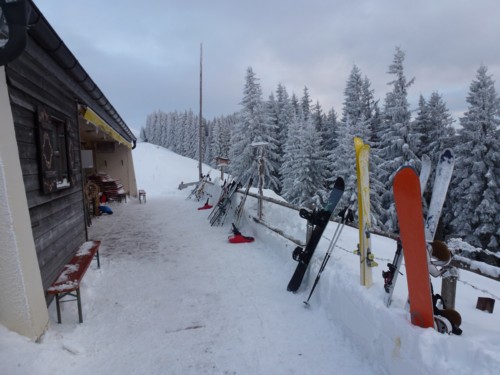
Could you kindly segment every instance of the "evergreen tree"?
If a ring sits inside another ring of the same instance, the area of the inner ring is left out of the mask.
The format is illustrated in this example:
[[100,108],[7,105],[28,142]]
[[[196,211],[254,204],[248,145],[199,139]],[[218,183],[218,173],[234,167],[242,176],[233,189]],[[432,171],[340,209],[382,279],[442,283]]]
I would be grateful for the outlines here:
[[[232,142],[230,150],[230,156],[231,162],[230,167],[231,173],[242,181],[246,181],[253,175],[254,181],[258,182],[258,149],[251,146],[257,142],[267,142],[266,151],[266,155],[271,155],[277,151],[274,148],[275,143],[272,138],[274,131],[266,117],[265,105],[262,96],[262,90],[253,70],[249,67],[247,71],[243,98],[241,103],[242,107],[239,117],[239,121],[234,128],[231,136]],[[274,173],[276,167],[273,161],[273,157],[265,156],[265,166],[264,187],[278,188],[279,184]]]
[[291,103],[293,108],[295,112],[295,115],[303,117],[301,106],[297,97],[295,94],[296,93],[293,93],[291,99]]
[[461,236],[474,245],[489,247],[497,252],[500,240],[500,231],[498,223],[500,222],[500,196],[499,192],[500,164],[500,152],[498,144],[500,105],[492,77],[488,75],[486,66],[481,66],[478,70],[476,78],[471,84],[469,93],[467,97],[468,109],[460,120],[461,128],[458,135],[459,143],[456,148],[458,156],[454,175],[453,188],[451,194],[453,205],[451,225],[455,235]]
[[326,194],[325,190],[326,178],[325,174],[327,162],[325,158],[325,154],[319,146],[321,139],[319,134],[316,130],[312,122],[311,115],[309,118],[304,120],[302,130],[302,141],[298,158],[298,163],[297,167],[301,172],[298,181],[301,188],[301,196],[299,204],[308,207],[314,207],[323,206],[325,202]]
[[337,175],[343,177],[345,181],[345,190],[340,205],[350,205],[354,212],[357,210],[357,198],[356,157],[354,147],[354,139],[357,135],[362,138],[366,122],[363,116],[362,89],[362,80],[361,73],[358,67],[354,65],[348,78],[344,92],[344,98],[342,116],[338,129],[337,140],[338,138],[338,146],[335,150],[334,154],[335,164]]
[[277,144],[278,166],[278,174],[280,181],[280,190],[276,192],[280,193],[283,182],[283,176],[281,175],[282,165],[284,161],[285,146],[287,137],[288,128],[293,119],[295,110],[292,105],[286,89],[283,85],[279,84],[276,93],[277,126]]
[[299,179],[298,162],[298,157],[301,151],[302,135],[302,124],[298,115],[293,111],[292,121],[289,125],[285,144],[283,161],[281,169],[282,183],[282,195],[289,203],[296,204],[300,202],[301,193],[300,186],[296,183]]
[[393,178],[398,168],[405,164],[416,165],[418,159],[413,151],[411,142],[409,137],[411,133],[410,124],[411,114],[407,97],[407,90],[415,80],[413,79],[407,81],[404,72],[403,61],[404,63],[405,54],[400,48],[396,48],[396,52],[394,56],[393,62],[389,67],[389,73],[395,76],[393,81],[389,82],[392,87],[392,91],[388,92],[386,95],[382,120],[382,127],[378,136],[380,140],[380,147],[378,151],[378,156],[383,160],[380,168],[383,173],[380,177],[381,181],[385,181],[386,187],[381,202],[385,210],[381,219],[384,224],[391,230],[396,230],[395,214],[392,195],[392,184]]
[[378,107],[378,102],[374,98],[374,91],[371,87],[371,81],[365,76],[362,81],[360,100],[362,104],[361,109],[361,117],[364,123],[360,132],[364,141],[370,145],[370,160],[369,164],[370,178],[370,189],[371,223],[373,227],[384,230],[385,228],[383,223],[380,219],[385,212],[382,202],[382,196],[384,195],[386,187],[380,177],[382,174],[381,166],[383,160],[379,157],[378,150],[380,143],[377,135],[381,125],[380,111]]
[[300,102],[301,109],[302,111],[302,115],[305,121],[308,121],[310,117],[311,113],[311,101],[307,87],[304,87],[303,96]]
[[331,184],[335,180],[337,176],[340,176],[336,165],[337,161],[336,156],[336,150],[338,146],[337,138],[338,136],[338,129],[339,125],[337,119],[337,115],[333,107],[328,113],[325,120],[324,125],[324,129],[320,134],[322,137],[322,141],[324,145],[324,149],[326,154],[327,165],[325,170],[327,178],[327,183]]
[[282,170],[283,182],[283,195],[288,202],[295,204],[312,208],[322,204],[324,200],[325,192],[323,188],[325,177],[324,175],[325,165],[324,159],[320,155],[321,151],[317,147],[320,141],[320,136],[313,126],[310,116],[308,120],[304,119],[301,108],[299,108],[299,114],[294,116],[293,120],[288,129],[287,141],[285,147],[285,156]]
[[428,103],[421,94],[419,101],[419,107],[416,118],[412,125],[412,133],[417,150],[416,154],[420,158],[425,154],[430,157],[434,165],[437,163],[441,151],[449,145],[449,140],[454,136],[454,130],[452,126],[453,120],[451,115],[441,95],[437,92],[433,92]]
[[333,108],[329,110],[324,123],[324,128],[322,132],[320,132],[321,136],[322,136],[322,140],[328,153],[331,154],[338,144],[337,139],[337,132],[336,130],[338,126],[337,114]]
[[266,126],[268,133],[268,140],[269,144],[266,148],[266,163],[270,163],[269,168],[269,173],[271,178],[268,179],[268,184],[264,186],[278,193],[281,189],[281,179],[279,171],[282,161],[282,141],[280,138],[279,107],[273,93],[271,93],[268,100],[265,104],[266,117]]

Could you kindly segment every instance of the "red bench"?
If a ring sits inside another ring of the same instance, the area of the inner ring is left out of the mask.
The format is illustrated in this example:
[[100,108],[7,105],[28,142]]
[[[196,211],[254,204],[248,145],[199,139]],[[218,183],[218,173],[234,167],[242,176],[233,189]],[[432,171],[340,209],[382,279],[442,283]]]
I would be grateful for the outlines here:
[[[60,303],[74,301],[78,302],[79,323],[83,323],[83,318],[80,294],[80,283],[84,275],[93,259],[96,258],[98,267],[100,269],[99,251],[100,241],[88,241],[82,245],[68,264],[66,264],[61,273],[51,286],[47,289],[47,294],[55,295],[57,311],[58,323],[61,323],[61,318]],[[73,297],[74,298],[62,300],[62,299],[67,296]]]

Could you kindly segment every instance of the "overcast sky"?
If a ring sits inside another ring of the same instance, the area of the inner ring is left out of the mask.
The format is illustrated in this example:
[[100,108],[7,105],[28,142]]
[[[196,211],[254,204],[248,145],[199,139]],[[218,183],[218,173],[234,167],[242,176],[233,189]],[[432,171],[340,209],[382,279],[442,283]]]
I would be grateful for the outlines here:
[[496,82],[500,79],[500,0],[299,0],[142,0],[34,0],[49,22],[131,128],[138,129],[145,124],[146,116],[155,110],[171,111],[192,109],[197,114],[199,110],[199,88],[200,44],[203,43],[203,115],[208,119],[221,115],[227,115],[239,110],[247,68],[252,67],[261,84],[266,100],[281,82],[289,92],[302,96],[304,87],[308,88],[311,99],[319,102],[326,113],[332,107],[341,114],[345,84],[354,63],[370,79],[377,99],[383,100],[391,87],[387,84],[392,78],[387,72],[397,45],[406,53],[405,72],[407,79],[415,78],[415,83],[409,89],[409,100],[415,109],[420,93],[427,99],[434,90],[440,93],[455,116],[460,116],[467,107],[466,95],[480,65],[485,64]]

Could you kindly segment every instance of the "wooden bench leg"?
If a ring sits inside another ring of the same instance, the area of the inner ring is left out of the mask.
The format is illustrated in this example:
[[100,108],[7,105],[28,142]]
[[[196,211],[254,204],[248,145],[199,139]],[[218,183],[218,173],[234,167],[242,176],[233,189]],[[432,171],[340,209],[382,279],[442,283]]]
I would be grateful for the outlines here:
[[79,323],[83,323],[83,319],[82,308],[80,294],[80,288],[77,288],[76,291],[77,302],[78,306],[79,322]]
[[97,250],[95,257],[97,261],[98,269],[100,269],[100,261],[99,254],[99,250]]
[[60,302],[60,295],[58,294],[55,295],[56,299],[56,306],[57,312],[58,324],[61,324],[61,319]]

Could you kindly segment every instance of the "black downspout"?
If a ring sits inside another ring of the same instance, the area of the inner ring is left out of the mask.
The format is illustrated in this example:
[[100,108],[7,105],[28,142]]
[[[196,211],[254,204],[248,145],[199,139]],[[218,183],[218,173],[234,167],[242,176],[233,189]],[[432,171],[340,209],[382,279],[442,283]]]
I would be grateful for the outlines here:
[[[0,66],[2,66],[17,58],[23,51],[26,45],[26,30],[27,22],[26,5],[25,0],[10,1],[4,0],[0,0],[0,6],[2,13],[0,16],[3,16],[4,20],[8,29],[8,36],[7,41],[0,49]],[[2,22],[0,19],[0,26]]]

